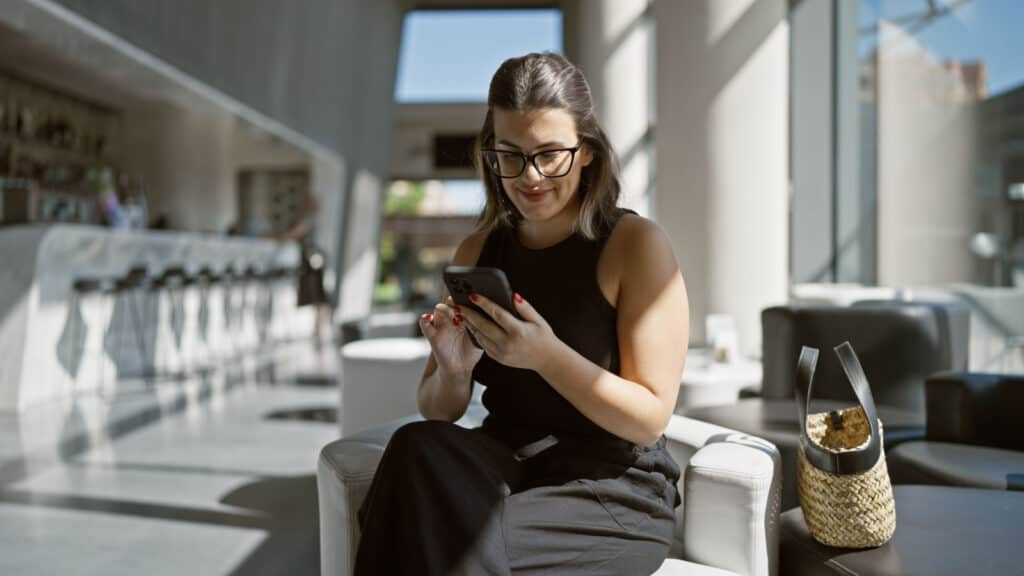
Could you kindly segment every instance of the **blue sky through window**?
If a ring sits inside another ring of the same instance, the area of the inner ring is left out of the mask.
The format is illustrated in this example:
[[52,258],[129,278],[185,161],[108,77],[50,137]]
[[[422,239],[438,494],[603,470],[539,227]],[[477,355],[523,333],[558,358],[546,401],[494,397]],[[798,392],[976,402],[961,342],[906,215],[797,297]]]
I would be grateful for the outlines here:
[[409,12],[404,21],[399,59],[395,98],[399,102],[482,102],[486,100],[490,78],[501,62],[510,57],[541,51],[562,52],[562,16],[559,10],[516,9],[512,10],[430,10]]
[[[940,61],[947,60],[966,62],[980,60],[986,63],[988,71],[988,88],[990,97],[1021,86],[1024,82],[1024,34],[1021,30],[1024,19],[1024,0],[938,0],[937,7],[953,7],[953,11],[921,28],[914,36]],[[929,6],[928,0],[862,0],[860,6],[861,26],[871,25],[880,17],[884,19],[898,19],[909,15],[926,13]],[[874,43],[870,42],[861,48],[871,48]]]

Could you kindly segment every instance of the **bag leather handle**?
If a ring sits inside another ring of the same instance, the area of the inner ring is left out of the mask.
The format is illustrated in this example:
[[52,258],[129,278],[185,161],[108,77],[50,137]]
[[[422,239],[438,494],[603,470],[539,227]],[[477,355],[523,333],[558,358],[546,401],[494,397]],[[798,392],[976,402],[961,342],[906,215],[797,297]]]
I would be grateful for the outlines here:
[[813,377],[818,357],[818,350],[810,347],[802,347],[797,369],[796,399],[801,431],[801,443],[808,461],[817,468],[833,474],[859,474],[869,470],[876,464],[881,452],[881,444],[877,413],[869,385],[858,358],[849,342],[844,342],[834,349],[843,370],[853,389],[859,404],[863,408],[869,424],[871,435],[867,446],[861,449],[845,452],[832,452],[811,441],[807,433],[807,419],[813,388]]

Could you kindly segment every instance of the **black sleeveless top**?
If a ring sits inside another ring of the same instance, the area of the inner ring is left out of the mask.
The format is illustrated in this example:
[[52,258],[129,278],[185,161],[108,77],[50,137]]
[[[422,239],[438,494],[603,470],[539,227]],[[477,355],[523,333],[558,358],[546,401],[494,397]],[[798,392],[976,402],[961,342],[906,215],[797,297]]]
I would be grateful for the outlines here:
[[[558,338],[589,360],[615,374],[619,374],[620,364],[617,330],[617,311],[601,292],[597,276],[598,260],[615,224],[590,241],[576,233],[555,245],[542,249],[531,249],[522,245],[514,228],[495,228],[486,240],[476,265],[503,269],[514,292],[518,292],[545,318]],[[521,446],[550,434],[560,437],[573,436],[595,441],[606,440],[623,441],[587,418],[534,371],[503,366],[485,354],[474,368],[473,379],[486,387],[482,400],[489,413],[482,427],[484,432],[496,437],[513,447]],[[630,210],[620,209],[614,223]]]

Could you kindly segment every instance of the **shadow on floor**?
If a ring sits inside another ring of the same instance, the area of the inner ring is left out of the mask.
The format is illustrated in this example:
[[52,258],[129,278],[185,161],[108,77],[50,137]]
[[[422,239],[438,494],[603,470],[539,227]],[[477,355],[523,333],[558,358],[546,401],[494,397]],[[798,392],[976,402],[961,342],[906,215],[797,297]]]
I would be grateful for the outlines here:
[[316,479],[314,475],[266,478],[242,485],[221,498],[220,503],[252,511],[248,514],[144,502],[84,496],[47,494],[18,490],[0,490],[0,503],[68,510],[86,511],[182,522],[262,530],[267,532],[266,538],[231,572],[231,576],[319,574],[319,523]]
[[294,420],[299,421],[328,423],[332,424],[337,423],[338,419],[337,409],[333,407],[319,407],[313,407],[297,408],[273,411],[264,417],[269,420]]
[[268,521],[269,535],[231,574],[236,576],[295,574],[319,574],[319,521],[316,476],[310,476],[267,478],[241,486],[224,496],[220,501],[225,504],[257,511]]

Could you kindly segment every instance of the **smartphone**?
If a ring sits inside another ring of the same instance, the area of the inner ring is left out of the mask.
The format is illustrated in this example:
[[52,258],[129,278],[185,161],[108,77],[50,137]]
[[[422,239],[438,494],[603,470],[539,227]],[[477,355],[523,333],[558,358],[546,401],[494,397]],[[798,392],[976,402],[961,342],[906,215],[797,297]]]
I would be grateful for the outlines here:
[[[458,306],[472,309],[486,317],[490,316],[470,300],[469,295],[474,293],[483,296],[496,303],[517,318],[522,319],[516,311],[513,300],[514,296],[507,278],[503,271],[497,268],[477,267],[447,266],[443,272],[443,280],[453,300]],[[475,346],[479,347],[479,343],[470,335]]]

